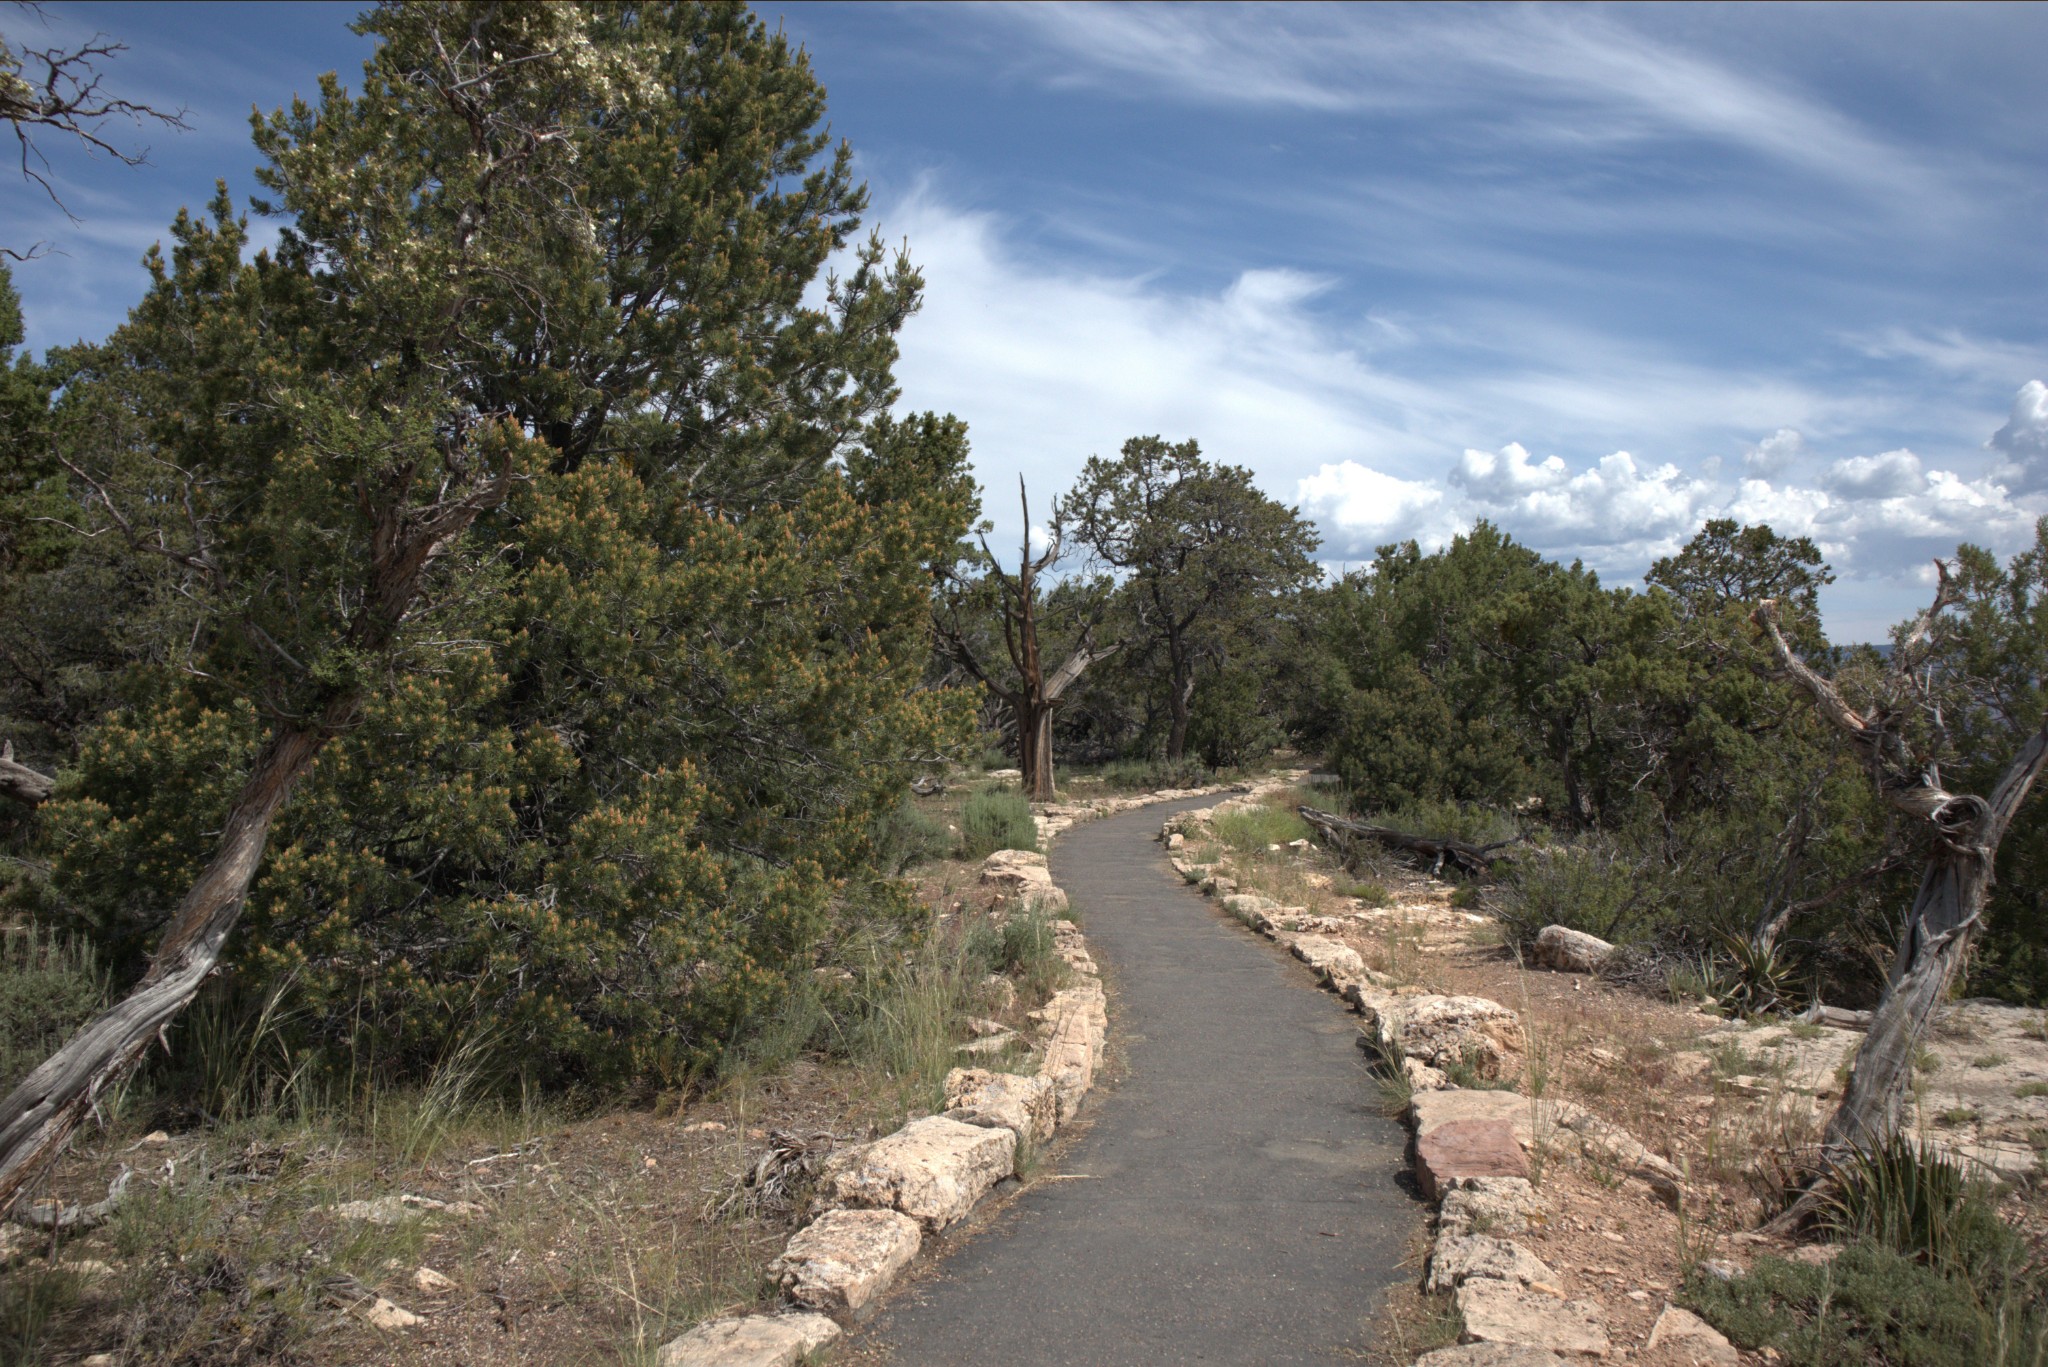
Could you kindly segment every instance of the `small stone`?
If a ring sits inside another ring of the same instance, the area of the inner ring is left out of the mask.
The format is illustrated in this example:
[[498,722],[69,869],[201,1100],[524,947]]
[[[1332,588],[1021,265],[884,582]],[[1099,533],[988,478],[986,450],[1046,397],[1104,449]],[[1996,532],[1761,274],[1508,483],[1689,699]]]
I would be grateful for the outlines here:
[[450,1278],[431,1267],[421,1266],[414,1271],[412,1281],[416,1289],[427,1294],[442,1294],[454,1289],[456,1283]]
[[1527,1162],[1510,1123],[1495,1121],[1461,1121],[1440,1125],[1418,1140],[1416,1148],[1416,1170],[1426,1199],[1436,1200],[1461,1178],[1484,1177],[1528,1178],[1530,1174]]
[[101,1352],[89,1355],[81,1360],[80,1367],[117,1367],[118,1361],[117,1355],[112,1352]]
[[1740,1355],[1727,1338],[1692,1312],[1667,1304],[1652,1329],[1646,1347],[1652,1350],[1663,1348],[1675,1359],[1699,1367],[1740,1367]]
[[798,1305],[839,1317],[859,1319],[917,1254],[922,1238],[917,1221],[894,1210],[842,1210],[830,1211],[791,1238],[783,1254],[770,1265],[768,1271]]
[[682,1126],[682,1133],[722,1133],[728,1128],[724,1123],[713,1120],[705,1120]]
[[137,1147],[150,1147],[166,1145],[171,1142],[170,1137],[166,1131],[159,1129],[147,1134],[137,1141]]
[[838,1324],[821,1314],[737,1316],[704,1323],[658,1349],[655,1367],[794,1367],[800,1360],[837,1340],[843,1332]]
[[412,1328],[424,1322],[422,1317],[399,1306],[379,1295],[358,1311],[361,1318],[372,1327],[380,1330],[393,1331]]
[[1627,1299],[1640,1303],[1647,1303],[1651,1298],[1649,1292],[1639,1289],[1625,1293]]
[[984,987],[987,991],[995,1009],[1000,1012],[1008,1010],[1016,1004],[1016,986],[1006,977],[1000,974],[990,974],[984,980]]
[[1463,1341],[1501,1343],[1558,1352],[1605,1356],[1611,1347],[1596,1304],[1585,1301],[1561,1301],[1504,1281],[1477,1277],[1464,1283],[1456,1294],[1456,1306],[1464,1322]]
[[1822,1266],[1833,1262],[1842,1250],[1842,1245],[1832,1244],[1800,1246],[1789,1251],[1785,1256],[1787,1261],[1816,1266]]

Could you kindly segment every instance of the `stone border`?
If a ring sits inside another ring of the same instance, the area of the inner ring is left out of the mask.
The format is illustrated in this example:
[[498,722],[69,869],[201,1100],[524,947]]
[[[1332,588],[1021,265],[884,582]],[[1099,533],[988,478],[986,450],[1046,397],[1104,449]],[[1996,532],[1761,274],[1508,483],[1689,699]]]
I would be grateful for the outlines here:
[[[1031,1076],[955,1067],[945,1081],[946,1112],[911,1120],[891,1135],[830,1154],[820,1177],[820,1213],[794,1235],[769,1269],[794,1307],[790,1310],[730,1316],[701,1323],[656,1351],[656,1367],[791,1367],[835,1343],[848,1325],[861,1321],[916,1257],[925,1237],[961,1221],[990,1190],[1015,1174],[1018,1149],[1045,1142],[1078,1113],[1101,1065],[1106,1037],[1106,1001],[1098,970],[1079,925],[1066,917],[1068,895],[1052,881],[1044,853],[1005,850],[984,860],[980,882],[997,893],[1000,905],[1052,912],[1055,947],[1076,978],[1031,1015],[1040,1030],[1039,1063]],[[1034,806],[1041,846],[1077,824],[1158,803],[1246,789],[1240,784]]]

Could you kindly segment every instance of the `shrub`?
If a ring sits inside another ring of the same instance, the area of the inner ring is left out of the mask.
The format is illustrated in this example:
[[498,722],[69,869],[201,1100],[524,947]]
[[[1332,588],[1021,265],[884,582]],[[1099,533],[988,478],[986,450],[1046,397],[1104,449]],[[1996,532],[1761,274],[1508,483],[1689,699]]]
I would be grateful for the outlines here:
[[1029,803],[1019,791],[999,788],[974,794],[966,800],[961,817],[961,858],[980,859],[996,851],[1006,849],[1037,850],[1037,831]]
[[0,1093],[7,1092],[54,1051],[71,1033],[101,1006],[106,984],[93,947],[87,940],[29,924],[0,930]]
[[898,804],[876,819],[873,829],[874,858],[877,869],[887,876],[896,876],[917,865],[946,857],[951,847],[951,836],[945,824],[919,807],[907,791]]
[[1848,1245],[1831,1263],[1819,1267],[1765,1256],[1746,1275],[1724,1282],[1710,1275],[1696,1276],[1685,1289],[1689,1305],[1743,1349],[1772,1348],[1786,1367],[2035,1367],[2048,1358],[2048,1322],[2033,1289],[2018,1279],[1961,1277],[1874,1243]]
[[1663,923],[1662,887],[1638,861],[1628,858],[1613,840],[1603,837],[1589,837],[1574,844],[1535,851],[1513,861],[1492,900],[1498,917],[1519,943],[1530,943],[1546,925],[1557,924],[1619,943],[1641,942],[1652,938]]
[[1896,1134],[1869,1152],[1860,1152],[1836,1169],[1837,1188],[1823,1221],[1838,1237],[1864,1241],[1950,1269],[1963,1271],[1994,1266],[2017,1251],[2016,1238],[1998,1217],[1993,1196],[1985,1185],[1971,1180],[1960,1165],[1933,1146],[1906,1134]]

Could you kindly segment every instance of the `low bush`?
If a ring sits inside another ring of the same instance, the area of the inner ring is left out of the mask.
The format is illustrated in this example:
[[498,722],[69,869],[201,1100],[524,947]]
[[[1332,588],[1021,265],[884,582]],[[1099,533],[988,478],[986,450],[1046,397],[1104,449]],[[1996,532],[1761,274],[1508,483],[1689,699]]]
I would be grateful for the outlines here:
[[961,817],[960,856],[965,859],[981,859],[996,851],[1006,849],[1037,850],[1037,829],[1029,804],[1021,792],[1010,789],[994,789],[973,794],[966,800]]
[[925,812],[906,791],[897,806],[888,810],[875,823],[872,835],[877,869],[886,876],[894,877],[920,864],[944,858],[952,849],[952,837],[945,823]]
[[1662,886],[1638,858],[1633,858],[1610,837],[1592,836],[1568,845],[1533,850],[1509,864],[1491,899],[1497,917],[1518,943],[1530,943],[1545,926],[1557,924],[1617,943],[1640,943],[1654,938],[1665,922]]
[[105,993],[105,978],[91,944],[87,940],[29,924],[0,930],[0,1094],[10,1091],[102,1005]]
[[1147,792],[1170,788],[1188,788],[1205,786],[1216,781],[1216,774],[1194,758],[1190,757],[1177,761],[1155,758],[1138,758],[1110,761],[1091,773],[1104,787],[1131,792]]
[[1763,1258],[1748,1275],[1725,1283],[1706,1277],[1688,1287],[1695,1307],[1741,1347],[1773,1347],[1791,1367],[1908,1367],[2023,1367],[2048,1363],[2048,1294],[2023,1236],[1999,1219],[1993,1192],[1932,1146],[1903,1133],[1836,1168],[1836,1191],[1823,1213],[1823,1226],[1845,1245],[1831,1263],[1819,1266]]

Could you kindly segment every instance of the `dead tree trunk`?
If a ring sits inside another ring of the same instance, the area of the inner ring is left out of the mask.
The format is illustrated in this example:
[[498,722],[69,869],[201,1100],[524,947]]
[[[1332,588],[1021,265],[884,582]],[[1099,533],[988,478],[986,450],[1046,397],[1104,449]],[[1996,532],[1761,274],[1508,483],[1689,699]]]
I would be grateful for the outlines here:
[[1464,873],[1480,876],[1488,874],[1503,849],[1519,842],[1520,837],[1478,846],[1449,837],[1413,834],[1396,829],[1342,818],[1305,805],[1298,808],[1299,814],[1334,845],[1351,838],[1364,838],[1428,861],[1431,875],[1439,873],[1447,862]]
[[14,758],[12,740],[0,744],[0,795],[29,806],[39,805],[50,797],[56,783],[53,778],[17,762]]
[[[1839,1106],[1826,1129],[1822,1157],[1832,1163],[1884,1140],[1900,1126],[1916,1052],[1936,1009],[1963,964],[1982,917],[2000,841],[2048,758],[2048,719],[2010,762],[1989,797],[1945,791],[1933,764],[1909,750],[1898,713],[1881,707],[1866,715],[1851,707],[1836,687],[1795,656],[1780,631],[1775,603],[1766,600],[1756,608],[1752,618],[1765,633],[1780,665],[1811,698],[1817,710],[1849,741],[1889,806],[1927,828],[1932,844],[1887,988],[1874,1012]],[[1957,600],[1944,567],[1937,562],[1942,577],[1934,602],[1916,623],[1893,663],[1895,678],[1909,681],[1921,646],[1938,615]],[[1814,1204],[1811,1192],[1775,1223],[1788,1225],[1804,1217]]]
[[1090,666],[1115,653],[1119,646],[1097,649],[1091,641],[1092,624],[1084,630],[1074,651],[1048,678],[1040,651],[1037,584],[1039,575],[1058,560],[1061,548],[1057,527],[1039,556],[1031,555],[1028,500],[1020,477],[1020,499],[1025,523],[1018,571],[1014,577],[1007,574],[983,542],[998,592],[996,604],[1016,684],[1001,681],[984,666],[957,620],[939,623],[939,634],[949,655],[1005,704],[1015,721],[1019,767],[1026,796],[1033,801],[1053,801],[1056,797],[1052,744],[1052,723],[1057,700]]

